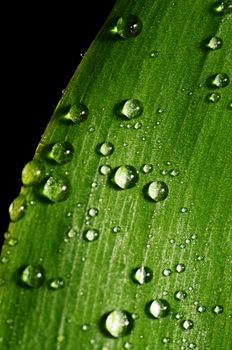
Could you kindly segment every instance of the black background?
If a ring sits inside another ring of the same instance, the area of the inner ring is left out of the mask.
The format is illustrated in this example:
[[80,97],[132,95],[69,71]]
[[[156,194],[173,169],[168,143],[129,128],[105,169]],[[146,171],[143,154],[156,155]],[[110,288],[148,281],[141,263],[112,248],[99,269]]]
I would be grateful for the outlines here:
[[32,157],[48,122],[62,94],[62,90],[66,87],[81,59],[81,55],[86,51],[107,18],[116,0],[82,0],[78,2],[58,2],[54,5],[33,2],[29,5],[21,2],[5,4],[1,11],[2,16],[1,23],[1,78],[1,125],[0,150],[1,160],[0,164],[1,182],[0,209],[0,240],[3,241],[3,234],[7,229],[9,221],[8,208],[13,199],[18,195],[21,184],[21,172],[23,167]]

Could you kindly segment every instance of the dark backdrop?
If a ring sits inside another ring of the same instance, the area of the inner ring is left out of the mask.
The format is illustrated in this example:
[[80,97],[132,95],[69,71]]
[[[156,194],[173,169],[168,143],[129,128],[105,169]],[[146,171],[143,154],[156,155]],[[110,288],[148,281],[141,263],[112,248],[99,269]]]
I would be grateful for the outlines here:
[[1,182],[0,209],[0,243],[2,242],[4,233],[7,229],[9,221],[8,208],[13,199],[18,195],[21,184],[21,171],[23,167],[32,157],[48,122],[61,96],[62,91],[68,83],[81,59],[81,55],[87,50],[109,14],[116,0],[83,0],[75,2],[56,2],[55,6],[34,1],[30,5],[19,2],[18,5],[10,2],[2,7],[1,42],[1,94],[2,98],[1,105],[1,127],[0,148],[1,160],[0,164]]

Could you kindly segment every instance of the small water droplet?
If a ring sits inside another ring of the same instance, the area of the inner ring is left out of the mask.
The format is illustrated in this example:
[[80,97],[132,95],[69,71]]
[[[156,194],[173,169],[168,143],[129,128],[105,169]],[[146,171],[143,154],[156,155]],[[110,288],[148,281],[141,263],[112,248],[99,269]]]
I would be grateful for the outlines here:
[[146,307],[149,314],[155,318],[156,319],[162,318],[167,316],[170,312],[170,306],[168,302],[166,300],[162,299],[157,299],[149,302]]
[[211,37],[207,40],[206,47],[211,50],[215,50],[221,48],[223,43],[222,39],[216,36],[213,36]]
[[99,237],[99,232],[97,230],[93,229],[88,229],[90,230],[86,230],[84,233],[84,239],[89,242],[91,242],[97,240]]
[[133,348],[133,344],[132,343],[127,341],[127,342],[124,343],[124,349],[132,349]]
[[228,104],[228,108],[232,110],[232,101]]
[[171,339],[168,337],[163,337],[162,339],[162,343],[165,344],[166,344],[170,343]]
[[179,170],[177,169],[172,169],[169,171],[169,175],[173,177],[175,177],[179,175]]
[[213,6],[215,12],[221,15],[224,15],[232,12],[232,2],[229,0],[225,0],[223,1],[218,1],[214,4],[214,8]]
[[88,214],[90,217],[94,217],[98,215],[99,211],[97,208],[91,208],[88,210]]
[[138,175],[137,171],[133,166],[129,165],[122,165],[115,169],[112,179],[112,182],[120,189],[127,189],[135,186],[135,185],[138,180]]
[[129,119],[136,118],[134,117],[139,117],[142,113],[143,112],[143,108],[142,104],[139,100],[135,99],[129,99],[127,100],[122,102],[119,106],[119,110],[120,114]]
[[118,35],[124,39],[132,38],[137,36],[141,33],[142,29],[143,26],[141,21],[137,16],[130,14],[129,14],[119,18],[116,24],[116,26],[115,30]]
[[18,243],[18,239],[16,238],[10,237],[8,241],[7,242],[10,247],[13,247],[17,245]]
[[184,300],[187,296],[187,293],[186,292],[182,290],[179,290],[175,292],[174,295],[174,296],[176,300],[180,301]]
[[197,308],[197,310],[199,313],[203,313],[206,312],[207,308],[203,305],[199,305]]
[[162,201],[167,198],[168,194],[168,187],[165,182],[161,181],[152,181],[152,182],[144,186],[144,193],[147,198],[155,202],[159,202]]
[[41,162],[37,160],[32,160],[26,164],[23,169],[21,179],[22,179],[22,183],[27,186],[28,185],[38,184],[39,183],[45,178],[46,174],[45,168]]
[[82,103],[78,103],[71,106],[68,111],[64,114],[64,119],[68,120],[75,124],[82,122],[87,118],[89,111],[87,107],[83,104]]
[[188,319],[183,321],[182,320],[181,327],[185,330],[189,330],[193,328],[194,324],[194,322],[192,320]]
[[122,337],[130,333],[133,328],[134,321],[129,312],[120,310],[113,310],[103,317],[104,324],[104,328],[111,337],[117,338]]
[[170,276],[172,272],[171,269],[167,268],[162,271],[163,276],[168,277]]
[[50,151],[49,149],[48,157],[53,160],[57,163],[59,164],[63,164],[67,163],[72,160],[74,150],[72,145],[68,142],[64,141],[65,142],[58,142],[52,145]]
[[119,233],[121,231],[121,227],[117,225],[118,226],[114,226],[112,229],[112,232],[115,233]]
[[50,289],[54,290],[58,290],[64,288],[64,280],[60,277],[56,277],[58,278],[54,278],[49,281],[49,285]]
[[138,122],[134,124],[134,129],[139,130],[137,129],[141,129],[142,125],[140,122]]
[[152,172],[153,168],[153,165],[151,164],[144,164],[142,167],[142,172],[146,174]]
[[193,342],[189,343],[188,347],[190,348],[188,349],[194,349],[198,346],[194,343]]
[[221,96],[220,93],[214,92],[212,93],[210,93],[207,97],[208,101],[213,103],[217,103],[220,99]]
[[212,86],[217,88],[221,88],[225,87],[229,84],[230,80],[229,76],[225,73],[217,73],[219,74],[215,74],[211,79],[211,84]]
[[212,308],[212,312],[216,315],[218,315],[222,313],[223,313],[223,306],[219,305],[217,305]]
[[143,284],[147,283],[151,281],[153,277],[153,273],[151,269],[149,267],[145,266],[142,266],[137,268],[132,271],[132,277],[134,281],[142,285]]
[[151,58],[155,58],[159,56],[159,54],[158,50],[155,50],[154,52],[154,50],[150,52],[150,56]]
[[187,213],[188,212],[188,208],[187,207],[183,207],[180,209],[181,213]]
[[9,209],[9,213],[11,221],[15,221],[14,222],[20,219],[25,213],[27,207],[26,203],[26,199],[25,199],[24,195],[19,195],[18,197],[14,199],[12,203],[10,205]]
[[90,324],[84,323],[86,324],[82,324],[81,326],[81,330],[85,332],[89,330],[90,328]]
[[108,175],[111,171],[112,170],[110,165],[104,165],[100,166],[99,170],[100,174],[104,175],[104,176]]
[[181,273],[185,271],[185,265],[182,263],[178,263],[175,267],[176,272]]
[[43,283],[45,278],[45,272],[44,268],[40,265],[27,265],[20,270],[20,278],[21,282],[27,286],[32,288],[36,288],[40,287]]
[[73,238],[77,236],[78,235],[78,231],[74,228],[73,227],[69,228],[67,233],[66,234],[68,238]]
[[99,145],[98,149],[98,153],[103,156],[107,156],[111,155],[114,151],[114,145],[112,143],[108,142],[103,142],[103,143]]
[[70,185],[69,180],[65,177],[54,175],[55,176],[50,176],[45,183],[41,192],[43,196],[47,198],[52,202],[60,202],[66,199],[67,199],[68,196],[70,192]]

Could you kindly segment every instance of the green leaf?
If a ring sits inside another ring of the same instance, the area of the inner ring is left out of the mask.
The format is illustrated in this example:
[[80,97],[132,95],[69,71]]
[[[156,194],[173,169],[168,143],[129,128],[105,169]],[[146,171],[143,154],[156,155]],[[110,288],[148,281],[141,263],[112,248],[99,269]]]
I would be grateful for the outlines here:
[[[40,350],[62,349],[77,350],[151,349],[178,348],[218,349],[229,350],[231,346],[231,210],[231,112],[232,90],[229,78],[232,74],[232,25],[231,6],[219,13],[214,10],[219,4],[209,0],[151,1],[130,1],[118,0],[112,12],[76,71],[58,105],[37,148],[33,162],[25,167],[22,176],[23,185],[19,195],[10,208],[11,220],[1,255],[1,324],[0,331],[1,349]],[[132,36],[124,24],[132,20]]]

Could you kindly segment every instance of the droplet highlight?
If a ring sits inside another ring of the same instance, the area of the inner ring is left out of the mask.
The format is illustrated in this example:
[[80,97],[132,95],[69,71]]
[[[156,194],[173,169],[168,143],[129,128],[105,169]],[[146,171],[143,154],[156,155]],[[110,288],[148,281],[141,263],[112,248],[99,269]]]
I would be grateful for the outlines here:
[[194,322],[192,320],[188,319],[183,321],[182,321],[181,325],[182,329],[187,330],[191,330],[194,326]]
[[121,38],[126,39],[132,38],[137,36],[141,33],[143,25],[142,26],[142,21],[136,15],[128,14],[130,15],[126,15],[119,18],[116,24],[116,32]]
[[214,92],[212,93],[210,93],[207,98],[209,102],[213,103],[217,103],[220,99],[221,97],[220,93]]

